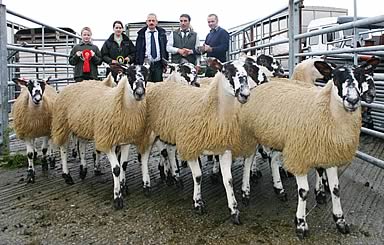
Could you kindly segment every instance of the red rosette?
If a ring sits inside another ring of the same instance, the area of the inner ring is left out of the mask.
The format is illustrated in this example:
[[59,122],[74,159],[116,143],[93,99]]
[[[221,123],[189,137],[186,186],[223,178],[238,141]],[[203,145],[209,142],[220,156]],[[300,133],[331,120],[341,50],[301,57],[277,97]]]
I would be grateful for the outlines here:
[[91,51],[87,49],[82,51],[83,63],[83,72],[85,73],[89,73],[90,71],[90,60],[92,56]]

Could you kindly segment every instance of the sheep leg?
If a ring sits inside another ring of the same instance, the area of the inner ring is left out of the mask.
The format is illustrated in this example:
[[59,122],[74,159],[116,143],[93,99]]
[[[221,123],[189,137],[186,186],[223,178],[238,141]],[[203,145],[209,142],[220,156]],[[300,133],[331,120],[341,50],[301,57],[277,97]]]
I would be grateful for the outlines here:
[[120,182],[121,189],[123,196],[127,196],[128,194],[128,186],[126,180],[126,172],[128,163],[128,159],[130,147],[130,145],[122,145],[121,148],[121,154],[120,165],[121,169]]
[[114,208],[117,209],[122,209],[123,207],[123,200],[120,185],[120,177],[121,173],[120,171],[121,169],[115,152],[116,146],[113,146],[110,150],[106,152],[109,161],[111,165],[112,174],[113,178],[114,186]]
[[269,155],[268,154],[264,149],[262,145],[258,145],[256,148],[256,153],[254,156],[253,162],[251,170],[251,178],[252,182],[257,183],[259,178],[263,177],[262,176],[262,174],[258,165],[258,160],[262,159],[269,159]]
[[201,214],[205,213],[205,204],[203,200],[202,199],[201,188],[202,178],[202,174],[201,169],[197,160],[191,160],[193,161],[188,161],[188,164],[191,170],[192,175],[194,183],[194,189],[193,198],[194,208],[197,213]]
[[228,206],[230,210],[231,214],[232,222],[235,224],[240,224],[240,213],[238,209],[234,191],[233,188],[233,181],[231,172],[232,158],[232,154],[230,150],[226,150],[224,154],[219,156],[220,162],[220,167],[222,175],[222,178],[226,192],[227,196]]
[[87,141],[79,139],[78,142],[78,147],[80,158],[80,168],[79,175],[82,180],[84,180],[87,174],[87,164],[85,156],[86,152],[86,149]]
[[302,239],[307,236],[309,231],[307,222],[306,221],[306,202],[308,195],[309,187],[307,178],[307,174],[302,176],[296,176],[296,180],[298,188],[298,204],[295,218],[296,232],[297,236],[301,239]]
[[325,173],[325,169],[321,168],[316,168],[316,177],[315,192],[316,200],[318,204],[324,204],[326,203],[326,199],[325,186],[324,186],[322,177]]
[[42,150],[42,170],[44,171],[48,171],[48,162],[47,158],[48,146],[49,137],[43,137]]
[[183,183],[180,177],[180,170],[176,157],[176,146],[174,145],[167,145],[167,150],[169,158],[170,177],[168,174],[168,179],[171,179],[173,185],[173,183],[175,183],[177,187],[183,188]]
[[153,144],[151,144],[151,147],[150,147],[142,154],[141,159],[142,171],[143,177],[142,175],[143,181],[143,186],[144,194],[147,196],[151,195],[150,194],[151,186],[149,172],[148,167],[148,163],[150,154],[152,147]]
[[250,171],[253,160],[255,154],[250,155],[252,156],[246,158],[244,162],[243,172],[242,185],[242,201],[245,206],[247,206],[249,205],[250,195]]
[[28,162],[27,179],[27,183],[33,183],[35,182],[35,178],[34,159],[34,151],[33,140],[31,139],[27,139],[25,140],[27,151]]
[[67,148],[68,146],[66,142],[64,145],[60,146],[60,152],[62,164],[62,172],[63,170],[62,177],[64,178],[65,182],[65,183],[70,185],[74,184],[74,182],[69,172],[67,161]]
[[52,141],[52,139],[49,139],[48,146],[49,146],[48,148],[48,152],[49,156],[48,159],[50,167],[50,169],[54,169],[56,164],[55,149],[55,147]]
[[[210,176],[211,183],[216,184],[219,182],[219,178],[220,160],[218,161],[214,161],[217,160],[212,157],[214,156],[208,156],[208,162],[210,162],[212,161],[213,166],[212,168],[212,172]],[[211,158],[212,160],[210,160]]]
[[279,169],[279,163],[281,158],[282,153],[278,151],[272,151],[270,159],[270,164],[272,176],[273,183],[273,187],[275,192],[278,196],[278,198],[282,201],[287,201],[287,195],[282,184],[281,177]]
[[[165,181],[167,178],[169,172],[170,172],[169,168],[168,159],[168,155],[165,144],[158,139],[155,142],[157,148],[160,153],[160,161],[158,167],[159,173],[160,171],[160,176],[161,180]],[[168,180],[167,183],[168,185]]]
[[95,149],[95,151],[93,153],[94,169],[94,175],[96,176],[98,176],[102,175],[100,161],[100,156],[101,152]]
[[338,231],[344,234],[346,234],[350,233],[350,229],[348,224],[346,223],[341,206],[340,197],[340,190],[338,177],[337,172],[337,167],[330,167],[332,168],[327,168],[326,171],[328,177],[329,185],[331,191],[333,210],[333,218],[336,224]]

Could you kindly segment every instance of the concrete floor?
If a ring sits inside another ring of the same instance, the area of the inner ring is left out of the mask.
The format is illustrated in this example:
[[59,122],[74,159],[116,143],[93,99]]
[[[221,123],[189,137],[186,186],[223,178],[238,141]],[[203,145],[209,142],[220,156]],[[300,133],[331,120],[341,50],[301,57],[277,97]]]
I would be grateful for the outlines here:
[[[288,202],[282,202],[274,195],[268,163],[261,165],[263,175],[257,184],[253,182],[250,205],[246,207],[241,204],[240,194],[242,168],[240,160],[234,163],[232,170],[237,199],[240,204],[242,226],[231,225],[223,183],[212,184],[208,176],[211,166],[203,165],[204,172],[202,190],[207,209],[207,214],[199,215],[192,210],[192,196],[193,188],[191,175],[189,169],[181,169],[185,187],[181,190],[175,186],[168,186],[160,180],[157,167],[159,157],[156,151],[152,157],[150,172],[153,187],[150,198],[144,195],[141,188],[141,170],[134,153],[131,157],[127,175],[130,194],[125,199],[125,205],[122,210],[116,211],[112,209],[113,187],[109,164],[103,159],[103,176],[94,176],[91,166],[92,153],[88,151],[87,156],[90,166],[86,180],[80,181],[78,170],[78,160],[70,157],[69,164],[75,185],[67,186],[61,176],[61,168],[58,160],[56,169],[44,174],[41,170],[41,165],[37,167],[36,183],[26,185],[26,169],[9,170],[0,168],[0,244],[384,244],[384,170],[355,158],[351,165],[340,170],[341,201],[347,222],[351,224],[351,234],[345,235],[338,233],[332,218],[332,207],[329,195],[327,205],[316,205],[313,193],[313,181],[310,181],[311,192],[307,204],[307,220],[311,235],[301,242],[296,236],[293,222],[297,201],[295,178],[283,179],[288,195]],[[360,150],[384,160],[384,142],[366,136],[362,136]],[[24,145],[15,140],[12,144],[12,150],[22,150]],[[313,171],[308,179],[313,180]]]

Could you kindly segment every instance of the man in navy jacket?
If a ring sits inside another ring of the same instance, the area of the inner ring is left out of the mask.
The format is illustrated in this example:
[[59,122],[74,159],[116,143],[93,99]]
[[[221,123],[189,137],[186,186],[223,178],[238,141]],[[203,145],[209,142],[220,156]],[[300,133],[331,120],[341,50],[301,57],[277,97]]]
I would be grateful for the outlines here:
[[[166,51],[167,39],[166,33],[165,29],[157,26],[158,22],[157,18],[155,14],[152,13],[147,16],[146,26],[138,31],[138,36],[136,42],[136,63],[142,65],[146,58],[150,63],[150,76],[149,81],[156,82],[163,81],[163,69],[166,65],[163,60],[164,59],[168,60],[168,52]],[[152,36],[153,35],[153,40],[151,40]]]
[[[218,59],[222,62],[226,62],[226,58],[229,47],[229,33],[224,29],[218,26],[218,18],[216,14],[210,14],[207,19],[209,28],[211,29],[210,32],[206,37],[205,42],[202,48],[203,52],[207,52],[207,57],[213,57]],[[208,77],[213,77],[216,72],[209,68],[207,68],[205,76]]]

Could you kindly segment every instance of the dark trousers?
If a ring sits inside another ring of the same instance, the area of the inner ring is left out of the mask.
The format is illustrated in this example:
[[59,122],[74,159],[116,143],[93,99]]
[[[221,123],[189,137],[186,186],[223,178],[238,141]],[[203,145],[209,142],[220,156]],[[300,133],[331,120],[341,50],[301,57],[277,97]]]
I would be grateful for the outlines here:
[[95,79],[89,76],[85,76],[84,74],[84,76],[75,78],[75,82],[80,82],[86,80],[97,80],[99,79]]
[[148,81],[155,82],[163,81],[163,69],[162,62],[160,61],[159,61],[152,63],[150,66],[150,72]]

